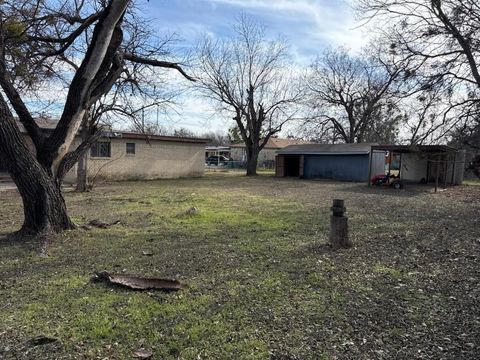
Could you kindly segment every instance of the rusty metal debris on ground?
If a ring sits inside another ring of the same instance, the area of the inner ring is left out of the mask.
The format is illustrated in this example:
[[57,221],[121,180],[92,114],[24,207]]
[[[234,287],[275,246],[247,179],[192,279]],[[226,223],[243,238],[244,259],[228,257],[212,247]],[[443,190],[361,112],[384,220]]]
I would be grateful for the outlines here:
[[177,280],[164,279],[160,278],[149,278],[132,275],[116,274],[111,274],[106,271],[102,271],[98,272],[95,272],[95,276],[91,279],[94,281],[99,281],[122,286],[135,290],[156,290],[177,291],[185,287],[184,285]]

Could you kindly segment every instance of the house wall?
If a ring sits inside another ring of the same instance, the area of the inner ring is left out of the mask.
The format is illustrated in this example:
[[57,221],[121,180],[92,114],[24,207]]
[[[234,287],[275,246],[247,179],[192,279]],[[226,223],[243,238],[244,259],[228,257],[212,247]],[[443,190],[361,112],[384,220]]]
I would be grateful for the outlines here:
[[308,179],[309,178],[328,179],[346,181],[368,181],[369,169],[369,154],[363,155],[305,155],[304,173],[304,177]]
[[[88,177],[93,177],[116,180],[170,178],[189,177],[203,176],[204,172],[205,143],[191,143],[151,140],[149,144],[144,140],[115,138],[111,140],[111,158],[92,158],[89,153],[87,169],[88,168]],[[77,165],[67,175],[65,181],[70,182],[74,182],[76,178]],[[135,155],[126,154],[126,143],[136,143]],[[80,144],[80,139],[77,138],[73,146],[76,147]]]

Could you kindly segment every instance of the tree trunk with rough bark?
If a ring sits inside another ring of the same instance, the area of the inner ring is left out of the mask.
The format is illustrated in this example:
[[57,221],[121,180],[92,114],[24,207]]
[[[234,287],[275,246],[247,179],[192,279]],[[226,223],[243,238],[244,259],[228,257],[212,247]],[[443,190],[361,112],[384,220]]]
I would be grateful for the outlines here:
[[247,162],[246,175],[249,176],[256,176],[257,174],[258,157],[259,153],[259,149],[252,146],[249,148],[247,145]]
[[[65,201],[62,194],[60,185],[54,180],[48,177],[46,173],[40,169],[37,168],[30,172],[30,171],[19,177],[12,178],[16,184],[23,201],[24,211],[24,223],[20,231],[21,236],[47,234],[73,228],[75,227],[68,215]],[[30,176],[37,176],[37,181],[34,182],[30,181]]]
[[52,232],[56,232],[74,227],[67,213],[66,205],[61,190],[60,183],[47,170],[42,167],[26,144],[15,122],[4,101],[0,101],[0,121],[2,125],[0,129],[0,152],[2,156],[2,162],[8,170],[22,198],[24,210],[24,223],[19,233],[22,237],[28,235],[40,235]]

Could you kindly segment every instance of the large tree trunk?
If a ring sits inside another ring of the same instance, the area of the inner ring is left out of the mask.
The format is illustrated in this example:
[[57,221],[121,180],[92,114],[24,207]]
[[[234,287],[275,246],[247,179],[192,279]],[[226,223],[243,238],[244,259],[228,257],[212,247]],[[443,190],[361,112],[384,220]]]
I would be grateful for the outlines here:
[[[62,230],[74,228],[74,224],[70,220],[60,186],[56,180],[52,180],[41,168],[33,167],[33,171],[24,169],[12,176],[22,198],[24,210],[24,222],[20,232],[21,236],[28,235],[35,236],[45,234],[62,231]],[[31,176],[36,176],[36,181],[31,181]]]
[[246,148],[247,152],[247,162],[246,175],[249,176],[256,176],[257,174],[258,157],[259,153],[259,149],[252,146],[251,147],[247,146]]
[[0,129],[0,157],[15,183],[22,198],[24,210],[24,223],[18,235],[22,237],[42,235],[75,227],[68,216],[64,199],[61,192],[60,182],[47,170],[43,168],[27,145],[16,124],[4,101],[0,101],[0,121],[2,125]]

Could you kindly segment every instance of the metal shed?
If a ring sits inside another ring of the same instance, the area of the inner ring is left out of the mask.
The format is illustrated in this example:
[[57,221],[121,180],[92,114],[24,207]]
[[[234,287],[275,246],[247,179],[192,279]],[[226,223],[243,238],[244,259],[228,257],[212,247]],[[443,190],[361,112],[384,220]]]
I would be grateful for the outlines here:
[[377,144],[307,144],[305,145],[291,145],[279,151],[276,158],[276,176],[282,177],[287,176],[299,177],[309,179],[326,179],[346,181],[367,181],[370,167],[376,171],[384,172],[385,155],[378,153],[370,158],[371,146]]

